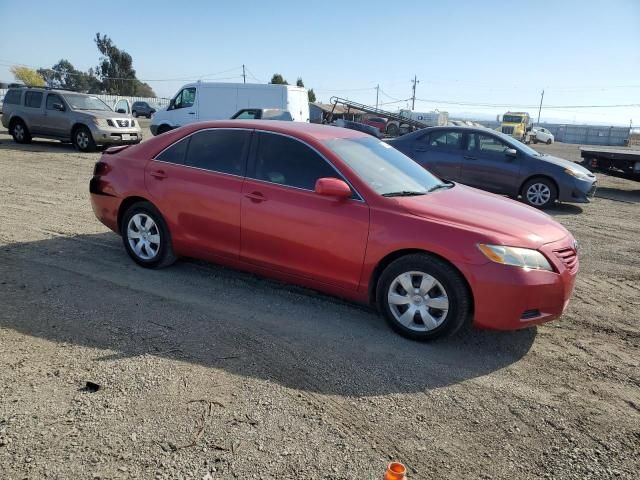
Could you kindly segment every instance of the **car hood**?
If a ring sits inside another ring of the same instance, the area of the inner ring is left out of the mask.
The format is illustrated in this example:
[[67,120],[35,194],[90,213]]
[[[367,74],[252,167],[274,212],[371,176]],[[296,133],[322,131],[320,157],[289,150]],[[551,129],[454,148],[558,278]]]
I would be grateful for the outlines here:
[[87,110],[75,110],[79,114],[98,119],[127,119],[131,116],[127,114],[122,114],[112,111]]
[[545,154],[534,158],[539,161],[550,163],[557,165],[564,168],[569,168],[586,174],[591,175],[590,171],[584,167],[572,161],[549,155]]
[[411,214],[440,223],[447,223],[471,230],[487,237],[487,241],[491,241],[498,244],[536,249],[547,243],[555,242],[566,237],[569,233],[564,227],[555,221],[547,214],[513,200],[469,187],[457,184],[450,189],[437,191],[423,196],[405,197],[395,197],[399,205]]

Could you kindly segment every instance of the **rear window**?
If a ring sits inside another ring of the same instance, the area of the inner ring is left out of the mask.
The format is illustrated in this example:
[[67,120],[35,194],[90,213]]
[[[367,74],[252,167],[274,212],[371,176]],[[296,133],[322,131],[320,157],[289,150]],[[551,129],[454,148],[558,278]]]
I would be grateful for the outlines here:
[[33,108],[40,108],[42,104],[43,93],[41,92],[28,91],[25,95],[25,106]]
[[9,90],[6,94],[4,98],[4,104],[18,104],[20,103],[21,95],[22,92],[19,90]]

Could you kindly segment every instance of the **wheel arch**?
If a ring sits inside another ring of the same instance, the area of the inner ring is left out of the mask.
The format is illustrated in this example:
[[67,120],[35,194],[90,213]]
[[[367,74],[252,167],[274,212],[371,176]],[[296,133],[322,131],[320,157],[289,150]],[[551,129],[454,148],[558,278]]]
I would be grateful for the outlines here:
[[10,131],[16,123],[20,121],[21,122],[28,128],[29,128],[27,124],[23,118],[18,115],[14,115],[10,118],[9,123],[9,127],[8,125],[9,131]]
[[139,196],[129,196],[124,199],[120,204],[118,209],[117,220],[118,233],[121,231],[121,223],[125,212],[133,205],[137,203],[143,202],[151,204],[159,213],[159,210],[156,205],[147,198]]
[[73,137],[78,128],[83,127],[87,128],[90,132],[91,131],[89,127],[85,124],[81,122],[76,122],[72,125],[70,133],[70,137],[73,141]]
[[414,248],[402,249],[391,252],[381,259],[375,267],[370,277],[368,285],[368,292],[369,304],[376,305],[376,292],[382,272],[394,261],[405,256],[413,254],[422,254],[437,258],[449,265],[458,272],[463,280],[471,299],[471,314],[473,314],[475,304],[473,290],[468,280],[463,272],[453,263],[446,258],[434,252],[422,249]]

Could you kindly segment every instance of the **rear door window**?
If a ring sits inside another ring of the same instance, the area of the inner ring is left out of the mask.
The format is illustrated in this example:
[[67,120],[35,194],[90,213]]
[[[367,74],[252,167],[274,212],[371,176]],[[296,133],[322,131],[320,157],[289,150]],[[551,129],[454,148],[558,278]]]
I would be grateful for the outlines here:
[[185,161],[185,158],[190,137],[187,137],[172,145],[156,156],[156,160],[180,165],[184,165]]
[[459,131],[447,130],[443,131],[432,132],[428,137],[428,145],[433,148],[440,149],[461,149],[462,145],[463,133]]
[[8,105],[9,104],[18,104],[20,103],[21,95],[22,92],[18,90],[9,90],[5,96],[4,99],[4,103]]
[[43,92],[28,91],[25,95],[25,106],[32,108],[40,108],[42,104]]
[[209,129],[192,134],[186,157],[186,165],[216,172],[240,176],[244,175],[251,131],[246,130],[222,129]]

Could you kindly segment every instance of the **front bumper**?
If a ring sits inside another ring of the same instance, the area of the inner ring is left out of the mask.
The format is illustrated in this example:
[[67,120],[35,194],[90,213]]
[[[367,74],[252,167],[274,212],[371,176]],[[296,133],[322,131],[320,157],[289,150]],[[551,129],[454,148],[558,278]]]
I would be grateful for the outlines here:
[[111,145],[136,144],[142,140],[142,132],[140,128],[121,128],[97,126],[91,126],[91,133],[96,144],[103,145],[107,144]]
[[571,180],[567,181],[565,185],[560,185],[559,202],[576,203],[589,203],[594,196],[597,188],[597,180],[581,180],[573,177]]
[[473,267],[473,271],[468,273],[468,278],[474,297],[474,325],[480,328],[499,330],[511,330],[525,328],[547,322],[559,318],[566,309],[573,291],[578,268],[577,257],[570,256],[569,267],[559,255],[566,255],[575,252],[571,236],[561,241],[545,245],[540,249],[551,263],[556,271],[526,270],[522,268],[502,265],[493,262]]

